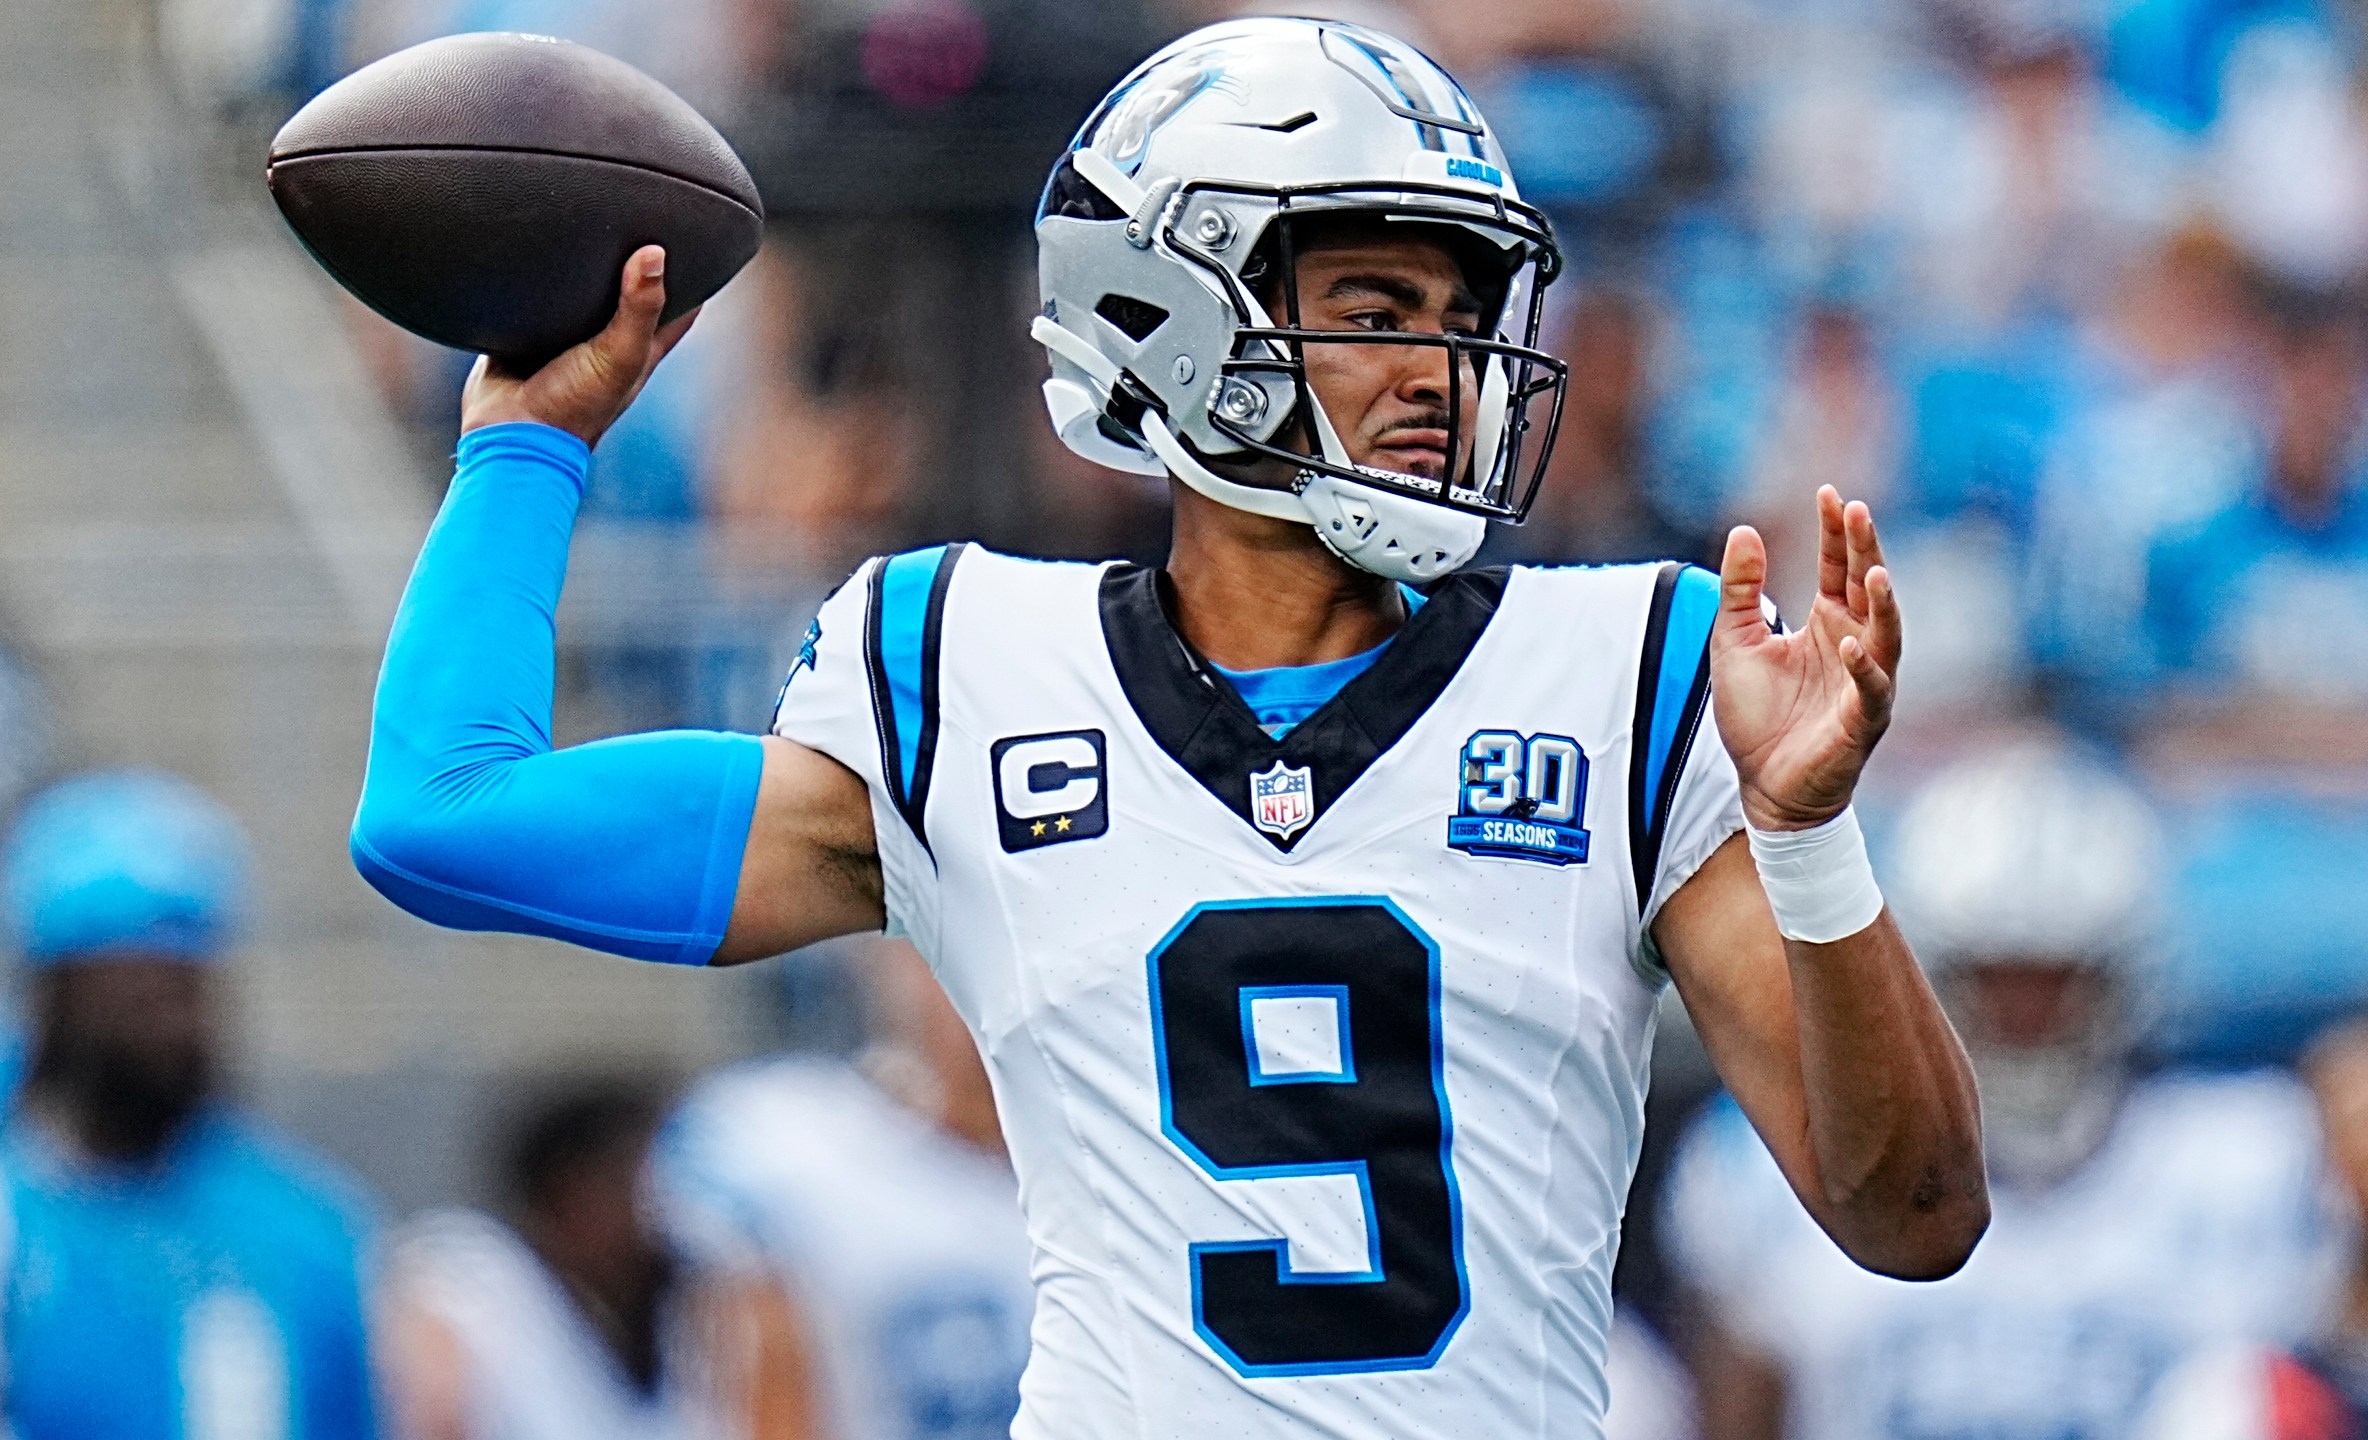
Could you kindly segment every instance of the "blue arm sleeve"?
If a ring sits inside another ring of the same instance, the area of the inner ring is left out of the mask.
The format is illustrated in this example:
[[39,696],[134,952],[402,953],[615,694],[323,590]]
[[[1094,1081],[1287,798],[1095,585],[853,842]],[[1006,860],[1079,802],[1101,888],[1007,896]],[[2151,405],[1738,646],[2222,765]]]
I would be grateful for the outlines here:
[[547,426],[516,424],[483,428],[461,438],[455,479],[418,560],[393,626],[376,695],[367,774],[350,841],[355,864],[374,887],[406,911],[442,926],[543,935],[633,958],[702,965],[712,957],[729,918],[762,768],[761,744],[754,736],[681,730],[624,737],[553,751],[550,740],[556,609],[590,451],[577,439]]

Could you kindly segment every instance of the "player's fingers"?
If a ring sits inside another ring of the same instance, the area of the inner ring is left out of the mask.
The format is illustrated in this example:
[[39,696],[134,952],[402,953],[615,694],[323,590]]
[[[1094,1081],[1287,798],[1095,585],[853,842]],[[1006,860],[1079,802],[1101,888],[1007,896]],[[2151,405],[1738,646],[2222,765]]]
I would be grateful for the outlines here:
[[1819,588],[1821,593],[1838,601],[1845,601],[1848,557],[1844,518],[1844,506],[1837,489],[1831,485],[1820,486],[1816,496],[1819,526]]
[[1902,618],[1893,584],[1887,568],[1879,564],[1869,570],[1866,577],[1869,617],[1864,643],[1874,662],[1888,674],[1896,674],[1903,644]]
[[649,347],[663,309],[665,252],[658,246],[644,246],[629,257],[622,271],[618,306],[607,325],[587,345],[603,370],[619,372],[630,379],[647,363]]
[[1855,500],[1844,508],[1844,526],[1847,549],[1847,580],[1846,595],[1852,614],[1862,620],[1867,617],[1865,584],[1868,573],[1883,560],[1870,506]]
[[1764,541],[1752,526],[1738,526],[1729,531],[1720,567],[1721,595],[1716,631],[1729,638],[1755,638],[1768,632],[1762,601],[1767,571],[1767,554]]
[[1855,685],[1864,713],[1879,725],[1887,720],[1894,692],[1894,680],[1877,662],[1866,646],[1856,636],[1846,636],[1838,645],[1840,656]]
[[610,327],[645,344],[657,331],[665,300],[665,252],[660,246],[643,246],[628,260],[621,285],[619,307]]

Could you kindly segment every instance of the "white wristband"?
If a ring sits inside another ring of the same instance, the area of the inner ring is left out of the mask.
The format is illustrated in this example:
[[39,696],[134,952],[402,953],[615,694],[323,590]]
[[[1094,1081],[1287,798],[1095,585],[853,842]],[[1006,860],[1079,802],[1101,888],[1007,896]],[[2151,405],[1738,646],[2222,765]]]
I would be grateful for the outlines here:
[[1781,933],[1791,939],[1811,943],[1829,943],[1853,935],[1873,923],[1885,906],[1867,857],[1862,833],[1852,809],[1846,807],[1838,816],[1818,826],[1801,830],[1765,831],[1746,825],[1748,844]]

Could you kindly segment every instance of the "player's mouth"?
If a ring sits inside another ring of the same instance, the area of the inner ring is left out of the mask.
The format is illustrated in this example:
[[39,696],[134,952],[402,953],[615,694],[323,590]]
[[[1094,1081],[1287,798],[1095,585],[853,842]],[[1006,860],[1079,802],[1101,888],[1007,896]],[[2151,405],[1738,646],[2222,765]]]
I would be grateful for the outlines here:
[[1446,472],[1448,435],[1444,429],[1424,428],[1410,428],[1393,431],[1375,446],[1371,463],[1381,468],[1434,480],[1440,479]]

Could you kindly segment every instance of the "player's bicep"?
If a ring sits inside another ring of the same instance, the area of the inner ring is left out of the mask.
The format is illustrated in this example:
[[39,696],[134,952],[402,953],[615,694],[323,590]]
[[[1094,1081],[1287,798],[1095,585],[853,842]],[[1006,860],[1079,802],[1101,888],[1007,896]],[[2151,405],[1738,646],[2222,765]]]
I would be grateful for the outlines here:
[[1731,834],[1664,903],[1653,925],[1653,940],[1716,1070],[1767,1145],[1791,1186],[1814,1215],[1821,1211],[1823,1198],[1809,1139],[1807,1100],[1786,946],[1764,894],[1744,835]]
[[766,737],[758,797],[742,861],[730,922],[714,963],[730,964],[767,957],[838,935],[880,930],[885,924],[884,884],[867,781],[830,756],[778,736]]

